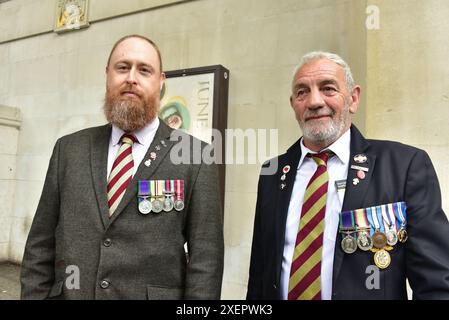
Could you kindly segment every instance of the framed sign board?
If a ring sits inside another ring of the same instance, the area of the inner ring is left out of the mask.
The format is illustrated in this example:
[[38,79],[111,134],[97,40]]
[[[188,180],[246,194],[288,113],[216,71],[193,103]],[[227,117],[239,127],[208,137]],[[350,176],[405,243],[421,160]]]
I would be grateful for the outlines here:
[[[161,106],[159,116],[166,124],[175,129],[182,130],[205,142],[213,145],[215,149],[220,148],[221,156],[221,161],[219,165],[220,186],[222,194],[222,203],[224,206],[225,168],[224,162],[225,154],[225,130],[227,126],[228,93],[229,85],[229,70],[221,65],[208,66],[170,71],[165,72],[166,76],[166,80],[161,93]],[[214,141],[212,133],[212,129],[218,130],[221,134],[221,141]]]

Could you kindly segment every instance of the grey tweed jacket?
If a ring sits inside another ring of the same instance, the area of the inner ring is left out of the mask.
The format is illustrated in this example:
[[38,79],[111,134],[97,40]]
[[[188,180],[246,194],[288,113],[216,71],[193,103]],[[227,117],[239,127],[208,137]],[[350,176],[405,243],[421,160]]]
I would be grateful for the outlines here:
[[[22,299],[42,299],[51,298],[74,299],[219,299],[221,290],[224,248],[223,233],[223,215],[219,193],[218,175],[216,165],[208,165],[203,162],[196,164],[174,164],[170,159],[170,152],[179,142],[170,140],[171,129],[161,121],[153,141],[112,218],[108,218],[107,191],[107,155],[112,125],[86,129],[59,139],[54,148],[41,197],[26,244],[22,265],[21,277]],[[184,179],[185,197],[185,206],[183,210],[144,215],[139,213],[137,197],[138,180],[155,180],[161,179]],[[147,167],[144,163],[151,152],[156,152],[157,158]],[[190,260],[188,262],[183,248],[187,241]],[[73,277],[77,275],[75,271],[79,271],[79,289]],[[183,139],[196,139],[186,135],[182,135]],[[190,151],[196,143],[190,143]],[[201,150],[207,145],[201,142]]]

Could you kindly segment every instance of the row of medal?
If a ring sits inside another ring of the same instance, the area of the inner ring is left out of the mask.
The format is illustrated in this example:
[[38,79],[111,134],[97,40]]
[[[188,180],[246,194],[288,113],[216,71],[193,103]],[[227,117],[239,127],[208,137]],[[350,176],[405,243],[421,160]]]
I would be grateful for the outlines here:
[[379,268],[384,269],[390,265],[391,261],[391,257],[389,253],[398,242],[405,243],[408,237],[406,229],[406,206],[404,202],[398,202],[378,206],[342,212],[340,214],[340,222],[339,231],[343,236],[341,243],[342,250],[348,254],[354,253],[358,248],[363,251],[370,251],[374,253],[374,262]]
[[155,213],[159,213],[163,211],[168,212],[173,210],[180,211],[184,210],[184,180],[176,179],[178,180],[138,180],[138,208],[140,213],[145,215],[151,212]]

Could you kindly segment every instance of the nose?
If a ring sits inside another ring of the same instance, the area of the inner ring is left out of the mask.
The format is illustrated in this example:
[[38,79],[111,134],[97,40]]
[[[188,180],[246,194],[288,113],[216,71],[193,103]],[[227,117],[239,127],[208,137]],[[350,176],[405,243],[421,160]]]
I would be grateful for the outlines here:
[[135,84],[137,83],[136,76],[136,70],[134,67],[130,69],[127,75],[126,82],[129,84]]
[[307,98],[307,102],[306,104],[307,108],[311,109],[315,109],[320,108],[326,106],[326,105],[323,99],[321,91],[317,88],[313,88]]

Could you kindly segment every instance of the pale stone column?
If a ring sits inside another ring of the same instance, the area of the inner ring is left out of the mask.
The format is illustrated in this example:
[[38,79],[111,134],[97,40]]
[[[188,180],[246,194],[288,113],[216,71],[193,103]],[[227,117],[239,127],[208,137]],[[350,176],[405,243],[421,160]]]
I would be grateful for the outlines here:
[[19,109],[0,105],[0,261],[9,261],[9,248],[11,225],[12,225],[16,182],[16,164],[18,137],[21,123]]

